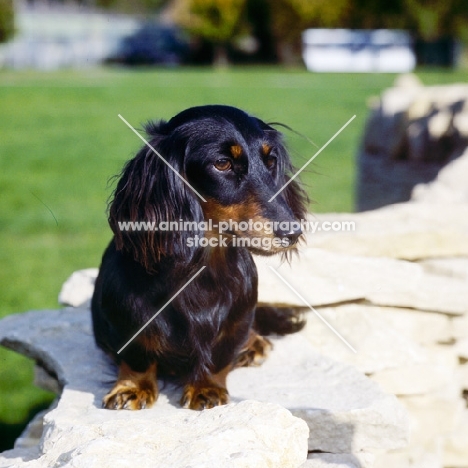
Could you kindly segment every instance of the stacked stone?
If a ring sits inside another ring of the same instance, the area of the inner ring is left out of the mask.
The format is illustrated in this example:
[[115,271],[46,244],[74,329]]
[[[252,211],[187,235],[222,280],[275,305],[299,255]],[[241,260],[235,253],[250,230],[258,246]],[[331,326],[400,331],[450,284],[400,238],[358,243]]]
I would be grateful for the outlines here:
[[416,184],[427,183],[434,180],[441,168],[461,155],[468,143],[468,85],[464,84],[448,86],[425,87],[412,75],[406,75],[397,79],[394,87],[387,90],[378,98],[372,99],[370,103],[371,111],[358,155],[358,170],[357,207],[358,211],[374,209],[393,203],[408,201]]
[[[336,265],[335,281],[345,288],[358,284],[363,290],[361,303],[344,297],[341,303],[332,307],[319,307],[319,311],[356,344],[358,354],[350,353],[328,334],[319,323],[310,321],[304,333],[317,350],[327,356],[353,365],[379,384],[383,390],[397,395],[410,417],[410,442],[407,448],[377,457],[375,468],[463,468],[468,467],[468,411],[466,398],[468,394],[468,195],[468,150],[463,155],[443,168],[433,183],[415,187],[412,202],[389,206],[378,210],[352,215],[317,215],[320,221],[355,221],[356,231],[352,233],[331,233],[317,232],[309,237],[309,246],[317,249],[316,260],[328,261],[323,256],[323,250],[339,257],[340,266]],[[311,269],[318,268],[311,260]]]

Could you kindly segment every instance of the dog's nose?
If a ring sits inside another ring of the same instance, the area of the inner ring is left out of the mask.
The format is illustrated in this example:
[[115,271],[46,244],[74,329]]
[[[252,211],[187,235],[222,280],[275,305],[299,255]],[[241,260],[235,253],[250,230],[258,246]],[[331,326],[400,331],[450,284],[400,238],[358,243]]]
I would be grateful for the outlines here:
[[275,236],[281,239],[286,239],[289,241],[289,245],[294,245],[302,234],[302,231],[300,227],[289,227],[291,228],[285,230],[280,228],[278,228],[275,232]]

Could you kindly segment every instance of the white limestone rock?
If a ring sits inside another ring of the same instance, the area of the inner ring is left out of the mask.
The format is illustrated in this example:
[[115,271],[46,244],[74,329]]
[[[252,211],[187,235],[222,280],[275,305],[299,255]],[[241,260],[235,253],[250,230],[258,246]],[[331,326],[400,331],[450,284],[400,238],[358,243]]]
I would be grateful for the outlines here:
[[291,416],[288,411],[273,404],[262,404],[252,401],[244,401],[237,404],[232,404],[197,413],[186,410],[173,411],[164,415],[153,411],[119,412],[109,417],[107,410],[97,410],[102,414],[89,415],[81,420],[71,419],[73,402],[69,402],[69,414],[66,421],[52,413],[46,419],[46,432],[42,447],[45,454],[43,458],[50,461],[58,460],[53,453],[57,454],[59,444],[61,454],[58,459],[70,467],[113,467],[117,466],[212,467],[224,466],[228,467],[273,466],[297,467],[306,455],[307,428],[303,422]]
[[383,454],[377,457],[373,468],[444,468],[442,461],[442,457],[436,443],[429,449],[414,448],[413,450],[397,451]]
[[350,255],[361,255],[375,257],[385,257],[412,260],[446,257],[468,257],[468,204],[434,203],[424,203],[420,202],[390,205],[370,212],[356,213],[317,214],[308,219],[314,222],[354,222],[355,230],[351,231],[349,224],[339,231],[335,232],[317,228],[315,232],[307,231],[307,245],[339,253]]
[[460,340],[459,340],[456,345],[456,352],[459,358],[461,358],[464,360],[468,360],[468,338],[464,338]]
[[466,282],[455,278],[449,281],[445,278],[427,273],[419,264],[387,258],[360,257],[314,248],[307,248],[302,251],[299,257],[294,259],[291,263],[283,263],[277,258],[256,258],[259,272],[259,302],[300,306],[304,306],[305,302],[313,306],[331,305],[343,302],[366,300],[374,305],[410,308],[456,315],[468,313],[468,288]]
[[451,336],[457,340],[462,340],[468,337],[468,314],[457,317],[451,317]]
[[65,306],[80,307],[89,307],[91,298],[94,290],[94,284],[99,270],[95,268],[87,268],[89,269],[78,270],[71,275],[62,286],[58,299],[59,303]]
[[[7,317],[0,322],[0,343],[40,361],[50,374],[55,374],[63,390],[56,409],[45,415],[40,458],[15,465],[19,467],[48,467],[60,462],[64,466],[123,466],[130,457],[142,466],[154,466],[154,459],[162,460],[160,466],[221,466],[212,460],[223,460],[226,466],[298,466],[305,461],[307,449],[351,453],[371,448],[383,449],[401,447],[406,443],[406,415],[394,397],[381,392],[377,385],[352,368],[318,355],[300,335],[274,340],[275,349],[262,367],[237,369],[228,376],[232,404],[200,413],[181,409],[177,403],[181,392],[169,385],[163,387],[157,404],[151,409],[136,412],[100,410],[100,401],[115,378],[115,370],[101,352],[96,349],[91,332],[89,311],[77,309],[59,311],[42,311]],[[11,466],[10,461],[18,452],[12,451],[0,457],[0,466]],[[306,424],[277,405],[286,406],[292,413],[306,421],[311,431],[308,445]]]
[[386,307],[381,307],[377,308],[369,307],[371,313],[375,313],[379,319],[383,321],[390,331],[395,333],[419,345],[431,345],[450,341],[452,337],[451,317],[443,314],[429,312],[413,309]]
[[468,467],[468,411],[466,408],[461,415],[457,425],[456,424],[454,431],[444,437],[443,448],[444,457],[443,459],[445,467]]
[[417,364],[409,362],[405,365],[394,368],[387,369],[374,373],[370,378],[381,386],[386,391],[400,396],[423,395],[441,399],[451,399],[459,402],[463,387],[461,377],[459,370],[459,360],[454,346],[448,345],[433,345],[424,347],[425,353],[425,358],[423,362]]
[[457,370],[457,377],[459,380],[461,387],[466,391],[468,391],[468,361],[466,361],[462,364],[461,364]]
[[355,453],[372,449],[389,449],[404,445],[406,440],[405,417],[394,395],[383,394],[377,386],[369,385],[369,380],[351,367],[331,360],[316,353],[311,345],[302,337],[297,335],[287,337],[275,342],[276,350],[260,368],[239,368],[228,377],[228,386],[233,397],[243,399],[247,397],[262,401],[271,401],[286,407],[295,415],[305,420],[310,427],[309,449],[333,453]]
[[441,437],[452,433],[457,427],[461,416],[465,410],[465,401],[461,398],[448,398],[431,395],[417,395],[413,396],[405,396],[398,399],[404,405],[408,412],[410,418],[411,434],[411,442],[409,450],[419,447],[429,447],[433,446],[435,441],[441,441]]
[[[403,332],[394,326],[393,319],[398,324],[398,317],[399,309],[374,307],[358,304],[347,304],[336,307],[328,307],[317,309],[318,313],[356,347],[358,352],[354,354],[315,314],[309,314],[306,326],[300,333],[321,353],[333,359],[353,365],[363,373],[371,374],[388,369],[395,369],[402,366],[423,364],[428,361],[426,351]],[[418,312],[406,312],[407,313],[418,318]],[[402,313],[407,322],[411,322],[411,317],[405,317],[403,311]],[[435,313],[425,315],[437,317]],[[406,323],[401,321],[402,329]],[[411,330],[405,330],[409,335]],[[391,315],[394,311],[396,316]]]
[[427,272],[434,274],[451,278],[457,278],[466,281],[468,284],[468,258],[464,257],[450,257],[446,258],[436,258],[423,260],[420,263]]
[[405,73],[397,76],[394,82],[393,86],[399,88],[422,88],[423,84],[421,80],[415,74],[411,73]]
[[393,369],[387,369],[376,373],[372,375],[372,380],[376,382],[386,391],[399,395],[422,395],[443,390],[454,384],[458,390],[460,385],[455,381],[455,369],[447,368],[440,365],[429,363],[408,365]]

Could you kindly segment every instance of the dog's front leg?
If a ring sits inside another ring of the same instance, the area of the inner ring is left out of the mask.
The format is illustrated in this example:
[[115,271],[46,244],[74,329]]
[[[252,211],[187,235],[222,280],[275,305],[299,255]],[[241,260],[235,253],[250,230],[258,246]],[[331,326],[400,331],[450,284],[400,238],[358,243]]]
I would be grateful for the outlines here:
[[119,367],[119,371],[118,378],[114,386],[108,394],[103,398],[103,407],[109,409],[124,409],[137,410],[151,407],[157,399],[158,395],[158,387],[156,373],[156,364],[154,363],[149,366],[145,372],[138,372],[134,370],[126,363],[122,362]]
[[227,404],[229,400],[229,395],[226,386],[226,378],[228,374],[232,369],[232,365],[229,365],[217,373],[206,376],[205,378],[195,382],[186,384],[183,390],[183,394],[180,402],[183,407],[195,410],[207,409],[222,405]]

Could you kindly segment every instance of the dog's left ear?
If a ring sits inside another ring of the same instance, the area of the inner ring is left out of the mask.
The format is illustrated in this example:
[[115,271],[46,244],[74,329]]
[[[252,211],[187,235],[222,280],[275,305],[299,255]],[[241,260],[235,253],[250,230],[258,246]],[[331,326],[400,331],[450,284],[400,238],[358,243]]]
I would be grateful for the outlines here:
[[155,271],[155,265],[164,257],[171,257],[175,260],[179,259],[190,260],[194,250],[189,241],[190,237],[204,234],[196,228],[203,219],[203,213],[197,196],[181,178],[185,178],[185,159],[186,145],[183,139],[166,130],[167,124],[163,121],[158,124],[150,123],[145,127],[150,138],[149,144],[160,154],[145,146],[125,165],[109,206],[109,223],[114,233],[117,250],[126,251],[149,272]]
[[282,181],[280,181],[280,187],[288,183],[288,184],[282,191],[283,196],[287,204],[291,210],[296,220],[303,220],[307,218],[309,200],[308,196],[296,179],[291,182],[289,182],[292,176],[296,173],[296,170],[288,160],[288,167],[286,171],[282,173]]
[[298,170],[292,165],[290,156],[284,143],[283,134],[266,123],[260,121],[269,139],[273,144],[276,149],[278,165],[277,176],[277,183],[278,189],[282,187],[287,183],[289,184],[282,190],[281,194],[297,220],[305,219],[307,215],[309,202],[309,197],[296,178],[289,182]]

